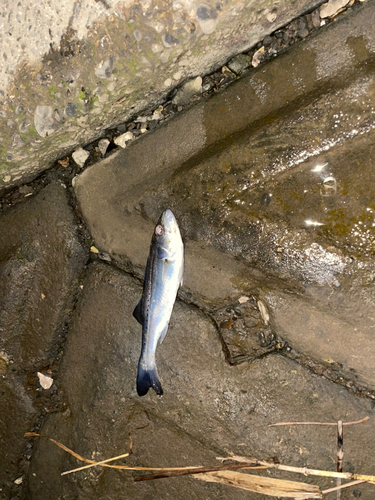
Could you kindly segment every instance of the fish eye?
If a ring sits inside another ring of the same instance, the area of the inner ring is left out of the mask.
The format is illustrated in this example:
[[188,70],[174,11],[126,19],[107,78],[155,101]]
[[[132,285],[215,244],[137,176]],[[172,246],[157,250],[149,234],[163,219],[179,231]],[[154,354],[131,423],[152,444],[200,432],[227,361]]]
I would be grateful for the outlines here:
[[163,227],[161,225],[157,225],[155,228],[155,233],[158,237],[159,236],[163,235],[164,231]]

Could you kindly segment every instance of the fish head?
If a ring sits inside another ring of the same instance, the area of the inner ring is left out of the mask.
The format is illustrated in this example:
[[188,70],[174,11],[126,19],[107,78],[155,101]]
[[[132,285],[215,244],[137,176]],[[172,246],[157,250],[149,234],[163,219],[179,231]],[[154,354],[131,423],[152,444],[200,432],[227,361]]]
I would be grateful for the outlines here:
[[177,221],[174,215],[170,209],[166,209],[161,215],[154,230],[153,241],[159,251],[160,256],[164,258],[171,259],[179,252],[182,251],[183,245],[181,236]]

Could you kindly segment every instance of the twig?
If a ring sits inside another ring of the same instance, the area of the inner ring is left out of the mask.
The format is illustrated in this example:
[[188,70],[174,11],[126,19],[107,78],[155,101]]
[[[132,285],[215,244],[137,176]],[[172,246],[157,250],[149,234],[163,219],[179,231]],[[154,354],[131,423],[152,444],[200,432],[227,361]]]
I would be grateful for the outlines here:
[[67,471],[61,473],[61,476],[67,475],[73,473],[86,469],[100,465],[103,465],[107,463],[115,460],[124,458],[129,456],[129,453],[127,453],[122,455],[104,460],[99,462],[94,462],[88,465]]
[[344,484],[339,487],[329,488],[331,489],[323,490],[322,493],[323,495],[328,493],[333,492],[339,489],[341,490],[348,487],[354,486],[358,484],[364,483],[367,481],[361,480],[357,480],[349,483]]
[[[282,426],[299,425],[312,425],[331,426],[337,426],[337,422],[333,423],[311,422],[278,422],[280,423],[270,424],[267,426],[270,427]],[[352,425],[363,423],[368,421],[371,418],[368,416],[360,420],[356,421],[347,422],[343,422],[343,426]]]
[[237,461],[243,463],[253,463],[255,462],[259,465],[263,465],[270,468],[281,470],[289,472],[293,472],[302,474],[306,476],[310,475],[317,476],[335,478],[340,478],[350,480],[362,480],[368,482],[375,483],[375,476],[369,475],[358,474],[346,472],[342,472],[326,471],[314,469],[305,468],[290,466],[258,460],[241,456],[231,456],[226,458],[218,457],[219,460],[232,460]]
[[[226,466],[222,466],[222,470],[227,470],[233,468],[272,468],[290,472],[294,472],[306,475],[312,475],[324,477],[339,478],[368,482],[375,484],[375,476],[350,473],[343,473],[288,466],[244,457],[232,456],[227,458],[220,458],[220,460],[233,460],[239,462],[238,464],[230,464]],[[185,474],[195,474],[200,472],[212,471],[216,468],[207,468],[200,466],[190,467],[161,468],[141,467],[137,467],[121,465],[111,465],[106,462],[114,460],[114,458],[106,460],[102,462],[97,462],[85,458],[76,453],[57,441],[47,436],[31,432],[25,433],[24,437],[42,437],[47,439],[59,447],[79,460],[93,465],[94,466],[99,465],[102,467],[106,467],[124,470],[171,472],[178,472],[189,471]],[[151,478],[151,476],[142,476],[141,480],[145,480]]]
[[187,468],[183,470],[166,472],[162,474],[135,476],[133,481],[140,481],[151,480],[170,477],[195,474],[227,470],[246,469],[265,469],[265,466],[260,466],[256,463],[252,464],[248,463],[240,463],[238,464],[229,464],[225,466],[202,467],[198,468]]
[[[338,444],[337,459],[337,472],[342,472],[343,460],[343,454],[344,456],[343,447],[343,423],[340,419],[337,423],[337,440]],[[337,478],[337,500],[341,500],[341,478]]]
[[127,99],[127,96],[123,96],[123,97],[119,99],[113,103],[112,102],[112,106],[113,106],[117,105],[123,102]]

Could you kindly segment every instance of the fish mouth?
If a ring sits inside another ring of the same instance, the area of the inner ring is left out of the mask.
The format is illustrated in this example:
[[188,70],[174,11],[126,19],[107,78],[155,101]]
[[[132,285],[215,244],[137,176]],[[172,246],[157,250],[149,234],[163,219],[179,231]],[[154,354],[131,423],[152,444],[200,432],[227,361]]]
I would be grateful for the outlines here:
[[161,215],[160,220],[160,222],[166,232],[178,232],[175,230],[178,230],[178,226],[177,221],[173,213],[170,209],[166,209]]

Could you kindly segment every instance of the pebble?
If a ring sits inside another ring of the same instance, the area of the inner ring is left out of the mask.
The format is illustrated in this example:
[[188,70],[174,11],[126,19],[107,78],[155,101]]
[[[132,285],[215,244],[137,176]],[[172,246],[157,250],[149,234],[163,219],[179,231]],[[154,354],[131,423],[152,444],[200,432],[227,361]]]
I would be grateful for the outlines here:
[[243,73],[247,68],[251,66],[251,60],[250,56],[244,54],[240,54],[229,61],[227,65],[230,71],[232,71],[235,75],[239,76],[243,74]]
[[111,142],[107,139],[101,139],[98,143],[98,148],[103,157],[104,156],[110,143]]
[[159,106],[154,112],[152,116],[147,118],[150,121],[154,120],[159,121],[164,117],[162,113],[163,109],[163,106]]
[[257,303],[258,307],[265,325],[268,325],[270,319],[269,314],[265,305],[261,300],[258,300]]
[[265,54],[265,49],[263,45],[262,47],[255,52],[252,59],[252,65],[253,67],[257,67],[263,59],[263,57]]
[[53,383],[53,379],[50,377],[45,375],[40,372],[37,372],[37,375],[39,379],[39,382],[42,388],[46,390],[47,390],[51,387]]
[[249,297],[245,296],[241,296],[238,300],[239,303],[242,304],[247,302],[248,300],[249,302]]
[[38,133],[41,137],[45,137],[51,135],[55,130],[55,122],[53,118],[53,112],[52,107],[48,106],[37,106],[35,110],[34,117],[34,124],[36,129]]
[[162,41],[164,46],[168,48],[170,48],[178,44],[179,42],[179,40],[168,33],[167,33],[162,36]]
[[107,79],[109,79],[112,73],[113,68],[114,64],[114,59],[115,58],[111,57],[110,58],[99,65],[95,71],[95,75],[100,78]]
[[134,139],[134,134],[131,132],[129,131],[119,136],[114,139],[114,143],[120,147],[124,148],[126,147],[126,143],[133,139]]
[[90,154],[90,153],[82,148],[79,148],[73,152],[72,157],[76,164],[81,168],[83,167],[87,160]]
[[351,1],[349,0],[330,0],[330,1],[322,5],[320,9],[320,16],[322,19],[330,17],[332,17],[336,14]]
[[202,79],[199,75],[198,77],[185,83],[177,92],[172,101],[176,106],[183,105],[181,106],[187,105],[192,97],[202,92]]

